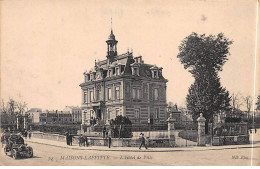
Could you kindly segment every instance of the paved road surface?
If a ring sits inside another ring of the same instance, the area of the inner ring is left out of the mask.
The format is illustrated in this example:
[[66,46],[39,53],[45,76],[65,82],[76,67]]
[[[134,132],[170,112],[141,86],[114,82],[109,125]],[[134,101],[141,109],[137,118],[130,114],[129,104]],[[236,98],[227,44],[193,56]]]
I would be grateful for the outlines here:
[[[260,166],[260,148],[246,148],[218,150],[190,151],[161,152],[131,152],[109,151],[80,150],[64,148],[47,145],[36,143],[29,143],[29,145],[33,147],[34,151],[34,158],[21,159],[15,160],[10,157],[5,155],[2,147],[0,154],[1,156],[0,161],[1,161],[0,165],[13,165],[17,166],[22,165],[22,166],[26,165],[65,165],[72,166],[79,165],[83,166],[88,165],[153,165],[256,165]],[[260,142],[260,132],[256,132],[258,133],[253,135],[256,142]],[[251,158],[253,154],[253,160]],[[252,137],[249,138],[252,140]]]
[[[57,147],[35,143],[30,143],[34,150],[34,158],[21,159],[15,160],[8,156],[4,156],[3,147],[1,150],[1,159],[2,165],[66,165],[70,166],[77,165],[251,165],[251,148],[220,150],[191,151],[167,152],[130,152],[108,151],[79,150],[77,150]],[[254,148],[253,155],[254,153],[253,165],[260,165],[260,148]]]

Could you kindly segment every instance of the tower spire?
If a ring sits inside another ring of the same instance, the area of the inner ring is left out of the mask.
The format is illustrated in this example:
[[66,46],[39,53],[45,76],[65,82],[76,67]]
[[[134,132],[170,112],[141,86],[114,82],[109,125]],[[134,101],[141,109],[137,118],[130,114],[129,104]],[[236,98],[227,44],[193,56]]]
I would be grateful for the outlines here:
[[113,32],[112,21],[112,15],[111,18],[111,32]]
[[114,58],[117,56],[117,42],[119,42],[115,39],[115,35],[113,34],[112,21],[112,16],[111,18],[111,32],[109,36],[107,42],[106,40],[107,46],[107,57],[110,63],[113,62]]

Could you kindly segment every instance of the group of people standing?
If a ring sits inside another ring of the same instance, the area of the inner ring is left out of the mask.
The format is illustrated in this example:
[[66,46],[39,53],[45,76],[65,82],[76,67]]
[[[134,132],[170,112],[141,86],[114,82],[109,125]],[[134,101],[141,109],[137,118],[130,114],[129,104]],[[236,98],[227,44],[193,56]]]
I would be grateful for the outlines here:
[[65,136],[66,134],[66,141],[67,145],[68,145],[72,146],[73,139],[73,135],[71,133],[67,132],[66,132]]
[[28,136],[30,140],[31,138],[32,133],[29,131],[25,130],[23,133],[24,138],[28,139],[27,138]]
[[[80,148],[82,146],[87,147],[88,145],[88,140],[87,136],[83,136],[82,133],[79,137],[79,144]],[[108,148],[111,148],[112,139],[110,135],[109,136],[105,127],[103,129],[103,137],[104,139],[107,138]],[[139,148],[140,149],[141,149],[143,145],[147,150],[148,148],[146,141],[148,141],[145,138],[143,133],[140,133],[140,134],[139,138],[141,142]],[[71,133],[67,132],[66,133],[66,139],[67,145],[73,146],[72,145],[73,139],[73,135]]]
[[83,147],[88,146],[88,140],[87,136],[83,136],[82,133],[79,138],[79,146],[85,146]]

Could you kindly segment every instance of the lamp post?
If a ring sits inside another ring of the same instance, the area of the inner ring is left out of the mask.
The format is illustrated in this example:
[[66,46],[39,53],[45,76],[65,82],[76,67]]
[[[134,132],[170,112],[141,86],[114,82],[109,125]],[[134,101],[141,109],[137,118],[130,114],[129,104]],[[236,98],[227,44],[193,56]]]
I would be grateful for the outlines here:
[[150,137],[150,133],[151,129],[150,118],[148,118],[148,122],[149,134],[149,139]]

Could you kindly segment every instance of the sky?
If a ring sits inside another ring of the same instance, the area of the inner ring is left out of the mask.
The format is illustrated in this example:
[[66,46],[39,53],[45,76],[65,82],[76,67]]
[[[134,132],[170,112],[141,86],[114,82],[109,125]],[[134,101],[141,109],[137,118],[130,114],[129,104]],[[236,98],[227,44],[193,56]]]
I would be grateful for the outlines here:
[[[194,81],[190,73],[186,70],[177,58],[178,48],[182,40],[193,32],[200,34],[215,35],[221,32],[234,43],[230,46],[230,54],[222,72],[219,73],[222,85],[231,93],[235,92],[245,96],[254,94],[255,39],[256,33],[256,0],[194,0],[166,1],[152,0],[138,1],[130,0],[126,1],[120,0],[111,1],[57,0],[5,0],[1,2],[1,98],[5,100],[12,98],[28,102],[28,108],[36,107],[46,109],[63,109],[66,105],[81,106],[81,90],[79,85],[84,79],[83,72],[91,69],[94,65],[95,59],[103,61],[106,57],[106,41],[110,33],[111,27],[111,16],[113,20],[112,27],[118,43],[118,53],[121,54],[133,49],[134,56],[142,56],[145,63],[154,64],[163,68],[164,77],[169,80],[167,84],[167,100],[180,105],[185,105],[185,99],[189,87]],[[259,51],[257,57],[257,65],[260,65]],[[260,79],[260,68],[256,79]],[[259,82],[256,82],[256,89],[258,90]]]

